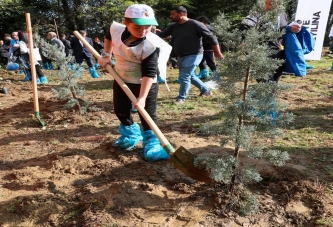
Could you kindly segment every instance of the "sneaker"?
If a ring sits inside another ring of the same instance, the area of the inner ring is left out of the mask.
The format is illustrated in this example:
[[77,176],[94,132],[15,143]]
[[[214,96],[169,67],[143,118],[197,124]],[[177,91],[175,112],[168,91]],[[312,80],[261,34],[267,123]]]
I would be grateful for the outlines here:
[[200,95],[201,97],[204,96],[210,96],[214,94],[209,90],[209,91],[204,93],[200,93],[199,97]]
[[185,100],[181,99],[176,99],[174,102],[174,104],[179,105],[186,103],[185,102]]

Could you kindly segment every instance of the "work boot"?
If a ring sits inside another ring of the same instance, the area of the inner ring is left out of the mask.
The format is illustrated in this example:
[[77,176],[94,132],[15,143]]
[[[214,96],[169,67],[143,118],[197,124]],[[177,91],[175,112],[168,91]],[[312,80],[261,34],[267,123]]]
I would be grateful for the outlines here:
[[133,123],[132,125],[128,126],[127,126],[120,124],[119,128],[119,132],[121,135],[113,144],[113,146],[118,147],[122,149],[129,150],[133,148],[136,144],[140,142],[143,138],[141,134],[140,127],[137,123]]
[[52,62],[51,62],[49,63],[48,64],[48,69],[50,70],[54,70],[54,68]]
[[93,78],[99,78],[99,77],[96,71],[95,67],[90,67],[89,70],[90,73]]
[[42,67],[44,70],[48,70],[48,64],[46,63],[42,63]]
[[168,154],[161,145],[160,142],[152,130],[148,130],[144,131],[144,130],[141,132],[143,137],[143,142],[142,144],[144,149],[143,154],[145,160],[148,161],[152,162],[160,160],[164,160],[169,159],[169,155]]

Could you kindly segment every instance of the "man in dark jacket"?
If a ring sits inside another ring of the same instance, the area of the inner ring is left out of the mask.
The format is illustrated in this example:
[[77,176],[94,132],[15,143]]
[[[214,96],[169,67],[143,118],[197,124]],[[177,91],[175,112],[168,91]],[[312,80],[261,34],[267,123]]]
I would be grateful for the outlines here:
[[[72,47],[74,58],[75,56],[76,63],[81,64],[82,64],[83,60],[86,60],[87,64],[88,64],[89,70],[90,73],[93,78],[99,78],[99,77],[94,66],[93,65],[92,59],[92,55],[89,50],[85,47],[77,37],[73,37],[70,41],[71,49]],[[84,30],[80,30],[79,32],[92,47],[93,45],[92,38],[86,37],[86,31]]]
[[184,103],[189,91],[191,83],[200,90],[200,96],[209,96],[211,93],[210,89],[196,76],[195,71],[196,66],[201,62],[203,56],[202,37],[206,38],[212,45],[215,57],[218,58],[223,59],[224,57],[220,51],[218,42],[216,38],[207,27],[202,24],[202,23],[187,17],[187,11],[185,7],[181,6],[176,6],[170,10],[170,19],[174,22],[164,30],[156,35],[165,38],[171,35],[171,44],[173,48],[173,51],[177,57],[177,60],[179,68],[179,73],[180,85],[179,94],[174,103],[178,105]]
[[72,53],[73,53],[71,48],[70,41],[66,39],[66,35],[65,34],[61,34],[61,38],[60,39],[62,42],[64,44],[66,57],[70,55],[72,55]]
[[0,63],[6,65],[7,65],[8,61],[9,54],[8,53],[10,48],[8,47],[10,46],[5,45],[3,40],[0,40]]
[[[196,76],[201,79],[206,79],[208,76],[209,78],[209,71],[206,66],[206,62],[210,69],[211,69],[212,73],[216,71],[216,65],[214,59],[214,50],[210,42],[203,38],[202,40],[203,46],[203,50],[204,50],[203,54],[203,58],[199,65],[200,71],[198,75]],[[208,18],[204,16],[201,16],[196,19],[196,20],[202,23],[212,32],[213,32],[211,26],[210,27],[210,22]]]

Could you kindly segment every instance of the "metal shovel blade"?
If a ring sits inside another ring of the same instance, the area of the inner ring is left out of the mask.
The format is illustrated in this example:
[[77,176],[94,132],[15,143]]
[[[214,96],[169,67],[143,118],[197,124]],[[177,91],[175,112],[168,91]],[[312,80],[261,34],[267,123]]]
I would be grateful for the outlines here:
[[207,182],[214,182],[214,178],[213,180],[210,175],[210,172],[205,169],[205,167],[197,167],[194,165],[194,161],[196,157],[196,155],[195,155],[183,147],[181,145],[174,153],[170,153],[170,157],[169,162],[171,162],[174,166],[174,167],[188,176],[198,181]]

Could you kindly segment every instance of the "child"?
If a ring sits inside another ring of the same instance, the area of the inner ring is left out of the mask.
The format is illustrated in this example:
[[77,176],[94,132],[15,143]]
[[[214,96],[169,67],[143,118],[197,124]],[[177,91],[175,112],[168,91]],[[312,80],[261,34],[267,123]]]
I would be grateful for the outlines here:
[[[170,157],[160,144],[159,140],[141,115],[139,114],[143,129],[141,132],[140,126],[134,122],[131,113],[132,104],[135,108],[139,105],[143,106],[152,119],[156,122],[157,120],[156,112],[158,89],[157,77],[159,56],[161,43],[166,43],[151,32],[151,25],[157,26],[158,24],[154,16],[154,12],[152,8],[144,4],[133,4],[126,9],[124,22],[125,26],[115,22],[113,22],[110,28],[110,33],[107,32],[104,43],[104,52],[99,60],[101,66],[106,68],[106,64],[111,64],[111,55],[114,55],[116,63],[114,69],[137,98],[137,103],[132,103],[118,83],[114,80],[113,87],[113,98],[115,114],[120,121],[119,131],[121,135],[113,144],[113,145],[122,149],[131,149],[142,140],[144,149],[143,154],[144,159],[148,161],[154,161],[166,159]],[[169,55],[168,51],[160,53]]]

